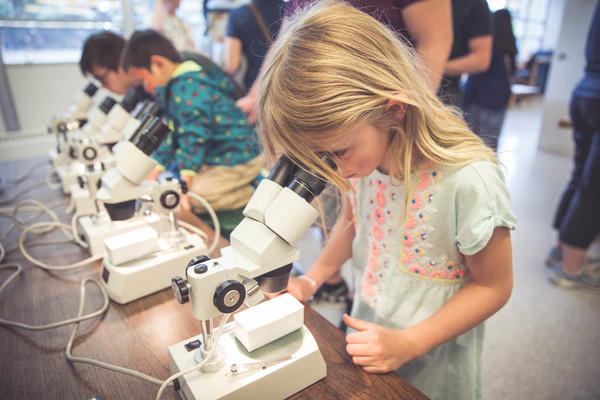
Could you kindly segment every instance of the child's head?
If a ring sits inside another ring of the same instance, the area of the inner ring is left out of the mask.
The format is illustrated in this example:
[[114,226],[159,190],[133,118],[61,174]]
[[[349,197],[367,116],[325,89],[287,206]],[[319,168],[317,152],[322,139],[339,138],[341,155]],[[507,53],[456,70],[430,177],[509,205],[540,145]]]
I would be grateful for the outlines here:
[[144,30],[140,31],[135,31],[131,37],[127,42],[121,56],[121,65],[125,70],[143,81],[144,89],[150,93],[156,93],[155,88],[167,85],[172,76],[173,72],[182,61],[181,55],[170,40],[163,35],[153,30]]
[[114,93],[121,95],[140,84],[140,80],[130,75],[121,68],[119,63],[121,54],[126,42],[124,38],[110,31],[103,32],[94,34],[88,37],[84,44],[79,64],[81,72],[85,76],[91,75],[100,82],[102,86]]
[[[263,75],[259,97],[259,120],[264,148],[272,157],[279,152],[288,153],[340,187],[349,188],[343,177],[361,177],[378,167],[398,179],[406,179],[414,167],[428,159],[447,164],[466,164],[474,158],[493,157],[493,153],[485,147],[479,138],[469,131],[463,120],[452,110],[445,107],[430,90],[420,76],[413,53],[386,27],[371,17],[346,4],[333,1],[324,1],[297,14],[275,43],[273,56]],[[314,155],[319,152],[328,153],[338,165],[341,174],[337,174]]]

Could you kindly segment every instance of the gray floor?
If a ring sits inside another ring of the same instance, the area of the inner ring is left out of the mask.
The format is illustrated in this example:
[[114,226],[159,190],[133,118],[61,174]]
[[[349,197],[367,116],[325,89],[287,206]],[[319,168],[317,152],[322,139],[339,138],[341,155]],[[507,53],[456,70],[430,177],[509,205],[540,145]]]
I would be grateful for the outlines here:
[[[551,223],[556,204],[570,173],[571,159],[537,150],[537,145],[542,115],[539,101],[509,110],[504,126],[499,147],[512,197],[513,210],[518,215],[518,227],[512,234],[515,282],[512,297],[507,305],[487,321],[483,376],[483,400],[600,399],[600,295],[564,290],[553,285],[549,280],[550,272],[545,266],[543,260],[556,239]],[[302,240],[300,247],[302,251],[301,265],[309,266],[319,247],[318,231],[314,230]],[[340,323],[341,307],[325,304],[312,305],[334,324]],[[349,267],[345,265],[344,274],[349,277]],[[567,129],[564,135],[571,135]]]

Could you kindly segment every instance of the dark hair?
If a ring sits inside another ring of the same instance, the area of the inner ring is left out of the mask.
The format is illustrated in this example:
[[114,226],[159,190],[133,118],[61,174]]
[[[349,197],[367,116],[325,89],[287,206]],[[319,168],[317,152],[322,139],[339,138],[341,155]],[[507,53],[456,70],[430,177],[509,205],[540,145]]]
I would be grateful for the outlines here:
[[121,56],[121,65],[126,71],[131,67],[150,69],[150,58],[154,55],[158,55],[166,58],[175,63],[182,62],[181,55],[170,40],[160,33],[154,30],[148,29],[149,30],[135,31],[127,42]]
[[95,66],[107,68],[114,71],[118,71],[121,53],[125,45],[125,39],[116,33],[108,31],[104,31],[99,33],[93,34],[87,38],[84,44],[79,64],[81,71],[83,75],[91,74],[92,70]]
[[513,31],[511,15],[508,9],[501,9],[493,12],[494,41],[502,53],[506,53],[513,57],[517,54],[516,39]]

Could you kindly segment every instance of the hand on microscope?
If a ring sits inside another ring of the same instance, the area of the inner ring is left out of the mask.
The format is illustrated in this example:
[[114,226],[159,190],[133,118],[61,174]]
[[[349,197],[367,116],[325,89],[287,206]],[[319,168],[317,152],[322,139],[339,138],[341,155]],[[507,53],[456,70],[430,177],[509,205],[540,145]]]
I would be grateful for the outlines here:
[[307,274],[294,279],[290,278],[287,289],[290,294],[300,301],[307,301],[316,291],[322,283],[327,281],[333,275],[341,270],[342,266],[352,255],[352,241],[355,233],[354,229],[353,220],[352,209],[346,197],[344,197],[341,211],[335,225],[332,230],[329,238],[313,264],[310,268]]
[[308,301],[314,294],[318,288],[317,282],[311,278],[307,276],[301,276],[296,278],[290,277],[286,291],[298,300],[304,302]]

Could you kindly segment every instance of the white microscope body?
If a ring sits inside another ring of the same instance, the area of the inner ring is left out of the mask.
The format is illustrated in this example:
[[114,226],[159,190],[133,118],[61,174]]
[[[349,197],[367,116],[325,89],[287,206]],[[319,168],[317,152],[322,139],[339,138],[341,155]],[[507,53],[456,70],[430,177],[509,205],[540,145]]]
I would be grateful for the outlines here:
[[176,214],[180,209],[180,196],[184,190],[180,181],[173,179],[162,182],[144,180],[157,164],[150,156],[170,130],[155,116],[153,120],[135,142],[123,148],[115,166],[103,175],[96,197],[103,203],[111,220],[116,221],[125,221],[133,217],[138,213],[148,214],[153,210],[160,218],[156,221],[141,220],[141,227],[108,237],[104,240],[105,250],[101,280],[111,299],[120,304],[124,304],[160,290],[169,287],[172,275],[183,272],[188,260],[198,254],[207,250],[207,246],[201,237],[179,228]]
[[84,91],[76,98],[74,103],[65,114],[58,117],[54,115],[48,127],[48,133],[53,133],[57,135],[57,148],[50,151],[50,156],[54,169],[58,166],[63,165],[69,162],[69,154],[61,150],[68,146],[67,139],[68,132],[82,128],[87,123],[90,110],[94,104],[93,98],[99,88],[94,84],[90,82],[84,89]]
[[112,97],[106,97],[92,113],[89,119],[82,128],[76,127],[65,132],[66,140],[62,142],[58,148],[59,157],[54,159],[58,162],[53,162],[54,170],[60,181],[63,193],[70,195],[71,185],[77,184],[77,177],[83,174],[86,168],[86,164],[94,162],[99,156],[106,155],[108,152],[99,145],[94,138],[94,134],[106,123],[108,114],[117,102]]
[[[155,118],[162,116],[162,109],[153,101],[145,100],[138,111],[131,120],[136,122],[128,122],[128,126],[136,128],[132,133],[127,132],[127,139],[122,140],[113,146],[112,153],[93,163],[87,164],[84,172],[77,176],[77,183],[70,186],[71,200],[77,215],[85,215],[78,218],[83,230],[83,240],[87,242],[91,254],[96,255],[105,251],[103,241],[107,232],[114,235],[116,226],[108,217],[102,203],[97,201],[96,194],[102,176],[109,170],[115,167],[118,159],[124,154],[128,152],[127,148],[132,147],[137,139]],[[128,220],[127,224],[122,223],[118,225],[129,225],[133,222],[133,218]]]
[[91,116],[89,121],[83,128],[70,131],[67,137],[67,143],[59,152],[68,154],[69,162],[55,169],[61,182],[63,191],[66,195],[71,193],[72,185],[76,185],[78,176],[84,174],[87,165],[96,163],[111,156],[115,145],[124,139],[128,139],[139,125],[139,120],[131,113],[142,100],[139,90],[135,88],[128,91],[118,103],[112,97],[106,97]]
[[[180,303],[191,302],[193,316],[202,322],[202,335],[169,347],[171,370],[173,374],[186,371],[206,359],[201,369],[178,378],[182,399],[249,399],[253,398],[284,399],[325,377],[326,366],[312,334],[303,324],[303,317],[298,321],[296,312],[299,306],[303,316],[303,306],[289,295],[280,296],[254,307],[263,297],[262,292],[276,293],[286,289],[293,262],[299,258],[299,251],[293,246],[313,223],[319,214],[309,203],[324,189],[326,183],[307,170],[297,167],[287,156],[282,156],[267,179],[262,180],[244,211],[245,218],[231,234],[231,246],[222,250],[223,257],[213,260],[202,255],[191,261],[186,271],[187,281],[178,276],[173,279],[173,292]],[[238,310],[244,302],[251,307],[234,316],[236,329],[224,329],[219,343],[214,343],[213,319]],[[271,310],[261,315],[259,308],[264,305]],[[194,353],[189,349],[201,343]],[[215,354],[206,360],[212,348]],[[324,156],[324,160],[334,167],[333,163]]]

